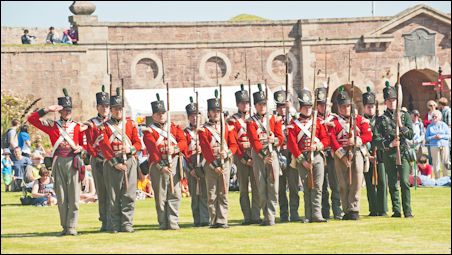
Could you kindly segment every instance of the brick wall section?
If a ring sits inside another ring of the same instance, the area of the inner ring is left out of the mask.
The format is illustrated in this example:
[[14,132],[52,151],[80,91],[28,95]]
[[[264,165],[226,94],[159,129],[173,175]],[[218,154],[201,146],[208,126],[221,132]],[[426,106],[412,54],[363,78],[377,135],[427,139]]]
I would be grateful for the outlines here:
[[[141,56],[156,56],[159,60],[162,52],[165,65],[165,77],[172,87],[193,86],[193,68],[197,86],[212,86],[216,83],[203,78],[200,72],[201,59],[207,54],[222,53],[230,60],[230,72],[223,83],[225,85],[237,85],[245,82],[245,50],[247,56],[248,78],[254,83],[262,82],[265,78],[272,87],[282,86],[283,82],[274,79],[267,71],[267,59],[274,51],[282,51],[281,43],[283,27],[286,40],[286,50],[291,52],[297,60],[297,75],[293,81],[293,89],[298,90],[304,87],[311,88],[313,84],[314,62],[321,71],[317,79],[318,85],[324,81],[325,61],[325,50],[328,64],[328,74],[331,78],[330,96],[341,85],[348,82],[348,53],[351,49],[351,76],[358,88],[363,92],[368,85],[377,92],[377,99],[382,102],[384,79],[388,78],[395,83],[397,62],[401,63],[402,74],[417,68],[436,71],[441,65],[445,74],[450,73],[450,26],[429,16],[422,14],[403,23],[387,32],[395,38],[389,43],[382,46],[372,44],[363,49],[359,47],[357,39],[388,21],[393,17],[342,19],[302,20],[302,50],[295,39],[299,33],[296,20],[288,21],[274,21],[239,23],[216,22],[180,23],[106,23],[80,24],[79,37],[81,41],[80,46],[61,47],[2,47],[1,62],[2,89],[10,89],[21,93],[43,97],[42,105],[56,102],[56,97],[61,96],[61,88],[67,87],[74,99],[74,115],[86,119],[95,113],[95,101],[94,94],[99,91],[101,84],[108,84],[105,43],[109,43],[110,70],[115,88],[120,84],[118,77],[126,77],[126,88],[162,88],[162,83],[158,81],[154,83],[142,83],[132,79],[133,64]],[[409,33],[420,27],[436,33],[436,56],[411,59],[404,57],[404,43],[403,34]],[[23,28],[2,27],[2,44],[20,43]],[[31,35],[40,35],[44,41],[48,28],[29,28]],[[324,43],[326,39],[344,39],[328,44]],[[264,56],[264,73],[261,67],[261,56]],[[141,65],[139,71],[142,75],[147,69]],[[298,61],[302,52],[302,63]],[[205,68],[212,70],[212,64]],[[61,35],[62,29],[57,30]],[[284,77],[279,73],[278,78]]]

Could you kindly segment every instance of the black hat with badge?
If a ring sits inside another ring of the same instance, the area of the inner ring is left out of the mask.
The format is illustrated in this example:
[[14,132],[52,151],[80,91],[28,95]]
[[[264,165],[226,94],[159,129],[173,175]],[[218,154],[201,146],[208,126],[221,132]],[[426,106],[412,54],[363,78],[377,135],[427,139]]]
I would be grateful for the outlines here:
[[257,104],[261,102],[266,102],[266,98],[265,93],[266,92],[262,91],[262,86],[259,82],[258,87],[258,91],[254,93],[253,94],[253,100],[254,104]]
[[336,96],[335,100],[338,105],[346,105],[351,104],[351,99],[349,95],[345,90],[344,86],[340,86],[338,90],[338,92]]
[[166,109],[165,106],[164,101],[160,100],[160,96],[157,92],[156,95],[157,100],[150,103],[152,108],[153,114],[158,113],[166,113]]
[[96,93],[96,101],[97,105],[110,105],[110,97],[109,93],[106,93],[105,90],[105,86],[103,85],[102,84],[102,88],[101,92]]
[[196,103],[193,102],[193,97],[190,96],[189,101],[190,99],[190,103],[187,106],[186,104],[185,110],[186,108],[187,115],[196,114],[197,112],[197,108],[198,108]]
[[208,99],[207,101],[207,105],[208,111],[219,110],[220,110],[220,99],[218,97],[218,91],[219,90],[215,89],[215,98]]
[[311,106],[313,105],[312,94],[311,96],[311,91],[304,89],[302,89],[298,94],[298,99],[300,106]]
[[66,109],[72,109],[72,100],[70,96],[69,96],[66,88],[63,88],[63,91],[64,97],[58,97],[58,105],[59,105]]
[[396,99],[397,97],[397,92],[395,87],[390,86],[390,85],[389,81],[386,81],[385,84],[385,88],[383,89],[384,99],[385,100],[392,99]]
[[240,86],[241,89],[235,93],[236,104],[238,104],[240,102],[250,102],[249,92],[246,90],[244,90],[244,86],[242,83]]
[[110,99],[110,106],[113,107],[118,106],[122,106],[122,98],[121,94],[120,89],[118,86],[116,89],[116,94],[115,96],[111,96]]
[[364,105],[371,105],[376,104],[376,94],[371,91],[370,87],[366,87],[366,92],[362,94],[362,100]]
[[326,96],[327,92],[327,88],[325,87],[319,87],[317,88],[316,89],[316,101],[319,103],[325,103],[327,102],[327,98]]
[[282,106],[284,106],[286,103],[287,99],[286,95],[286,91],[284,90],[281,90],[274,92],[274,99],[277,106],[277,107]]

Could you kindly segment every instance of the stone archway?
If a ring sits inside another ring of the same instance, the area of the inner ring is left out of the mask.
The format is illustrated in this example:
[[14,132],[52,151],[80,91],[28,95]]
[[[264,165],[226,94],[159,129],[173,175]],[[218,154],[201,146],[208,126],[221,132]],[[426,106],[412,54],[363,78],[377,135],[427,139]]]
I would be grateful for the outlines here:
[[[404,106],[410,111],[414,109],[419,110],[422,118],[428,110],[427,107],[427,100],[435,100],[439,99],[438,93],[434,90],[434,86],[422,86],[422,82],[432,82],[437,81],[438,77],[438,73],[432,70],[428,69],[414,69],[407,72],[400,77],[400,82],[402,86],[403,97],[402,106]],[[444,93],[443,91],[442,95],[450,101],[450,92]],[[449,89],[449,86],[445,83],[445,89]]]
[[[362,92],[360,88],[358,88],[355,84],[354,88],[354,92],[353,101],[355,104],[358,110],[358,112],[361,116],[363,109],[362,96]],[[332,112],[337,114],[338,112],[338,107],[336,102],[335,101],[336,95],[337,97],[339,87],[344,86],[345,91],[351,96],[351,84],[342,84],[344,85],[340,85],[333,93],[331,97],[332,106],[331,110]]]

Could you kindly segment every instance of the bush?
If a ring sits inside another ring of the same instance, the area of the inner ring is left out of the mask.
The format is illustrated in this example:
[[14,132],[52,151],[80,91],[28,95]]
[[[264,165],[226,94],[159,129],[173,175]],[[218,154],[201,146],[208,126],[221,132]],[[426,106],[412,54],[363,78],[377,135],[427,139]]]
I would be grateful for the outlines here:
[[[27,97],[17,95],[12,92],[8,90],[1,90],[1,134],[5,133],[7,129],[11,127],[11,120],[15,118],[19,119],[22,125],[27,123],[27,118],[32,111],[37,107],[36,105],[32,107],[24,117],[23,115],[25,110],[36,98],[31,96]],[[33,143],[38,136],[42,137],[42,144],[46,150],[52,147],[48,136],[33,126],[29,124],[29,130],[30,138],[34,147],[34,143]]]

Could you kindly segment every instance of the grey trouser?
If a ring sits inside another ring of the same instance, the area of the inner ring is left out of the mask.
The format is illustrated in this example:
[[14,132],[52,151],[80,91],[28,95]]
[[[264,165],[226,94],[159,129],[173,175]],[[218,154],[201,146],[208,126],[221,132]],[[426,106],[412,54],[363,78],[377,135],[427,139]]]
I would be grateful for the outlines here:
[[[254,173],[253,168],[243,163],[238,155],[234,155],[234,162],[237,168],[237,172],[239,185],[240,195],[240,204],[244,219],[245,222],[256,221],[260,219],[260,214],[259,197],[258,190]],[[250,202],[249,193],[249,186],[251,183],[251,191],[252,199]]]
[[[276,151],[273,151],[271,155],[273,163],[272,164],[272,168],[265,164],[263,159],[253,150],[252,152],[253,166],[254,173],[257,180],[257,184],[259,192],[260,206],[264,213],[264,221],[274,224],[275,222],[276,210],[278,203],[279,177],[280,167],[279,162]],[[271,171],[273,172],[274,181],[272,178]]]
[[104,169],[107,173],[108,182],[106,186],[109,194],[108,199],[109,203],[108,203],[110,214],[107,216],[110,218],[111,230],[115,230],[119,231],[126,226],[132,226],[136,198],[137,176],[137,161],[134,156],[126,160],[128,181],[128,187],[127,191],[124,182],[124,172],[116,170],[109,162],[104,162]]
[[[195,226],[196,225],[209,223],[209,217],[207,205],[207,192],[205,176],[201,178],[194,177],[188,172],[186,175],[188,179],[189,190],[191,197],[191,208]],[[196,166],[196,157],[192,157],[192,158]],[[196,194],[198,190],[199,194]]]
[[174,189],[174,193],[171,192],[170,183],[170,176],[165,173],[161,173],[157,168],[155,163],[151,165],[150,173],[152,185],[154,190],[156,207],[159,225],[160,229],[174,229],[179,227],[178,225],[179,209],[181,198],[181,192],[179,170],[178,162],[179,164],[178,155],[172,159],[172,168]]
[[[281,220],[289,220],[289,208],[290,210],[290,220],[295,221],[299,220],[299,216],[298,212],[299,206],[299,200],[300,198],[298,193],[299,191],[299,175],[298,170],[294,169],[290,167],[290,160],[292,157],[290,151],[284,150],[281,152],[288,160],[286,169],[282,170],[283,175],[279,177],[279,195],[280,217]],[[287,195],[287,184],[289,188],[289,200],[288,202]]]
[[364,162],[363,157],[361,151],[357,150],[354,155],[354,158],[351,169],[352,175],[352,182],[350,186],[349,179],[349,175],[347,166],[335,154],[334,158],[335,162],[335,167],[338,179],[340,194],[344,213],[359,212],[360,204],[360,192],[364,177],[363,173],[364,167]]
[[322,191],[324,176],[324,160],[320,153],[315,152],[314,158],[313,169],[313,173],[312,173],[314,185],[310,190],[308,183],[308,175],[309,171],[300,163],[297,164],[303,184],[305,218],[309,220],[316,220],[323,219],[321,211]]
[[[231,159],[225,160],[224,169],[225,173],[221,175],[217,174],[210,166],[206,164],[205,169],[206,183],[207,187],[208,201],[208,208],[210,221],[210,225],[221,224],[228,224],[228,199],[227,194],[228,194],[230,174],[231,164]],[[226,192],[223,191],[226,190]]]
[[331,205],[334,216],[341,216],[342,212],[340,199],[340,195],[338,182],[334,164],[334,159],[331,155],[329,151],[325,151],[327,164],[325,168],[324,180],[322,194],[322,216],[325,218],[330,218],[330,205],[329,201],[330,197],[329,195],[328,188],[329,187],[331,191]]
[[65,229],[75,229],[77,225],[79,204],[81,188],[79,180],[79,172],[72,167],[73,161],[73,157],[62,157],[56,156],[52,168],[52,173],[55,179],[54,188],[56,194],[61,226]]
[[107,215],[109,211],[108,208],[108,195],[106,183],[107,182],[106,178],[107,178],[106,170],[104,168],[103,159],[96,157],[91,157],[90,163],[91,165],[95,186],[98,198],[99,214],[99,219],[102,223],[102,226],[108,227],[109,220]]

